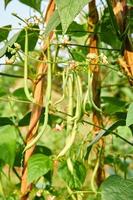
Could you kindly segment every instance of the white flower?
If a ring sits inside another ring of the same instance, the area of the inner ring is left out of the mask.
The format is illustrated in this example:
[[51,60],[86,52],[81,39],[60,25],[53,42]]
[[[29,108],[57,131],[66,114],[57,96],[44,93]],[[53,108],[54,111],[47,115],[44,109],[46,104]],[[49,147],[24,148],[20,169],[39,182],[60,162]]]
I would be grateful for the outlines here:
[[76,61],[72,60],[70,62],[69,60],[69,65],[71,69],[73,69],[78,66],[77,65]]
[[61,131],[63,128],[61,125],[57,124],[56,123],[55,130],[57,131]]
[[55,198],[55,196],[51,196],[51,195],[47,197],[47,200],[54,200]]
[[68,35],[64,35],[61,39],[61,43],[66,44],[68,44],[70,40],[69,41],[69,36]]
[[96,59],[97,57],[98,56],[94,53],[88,53],[87,56],[88,59]]
[[104,64],[109,64],[109,63],[106,56],[102,53],[100,54],[101,62]]

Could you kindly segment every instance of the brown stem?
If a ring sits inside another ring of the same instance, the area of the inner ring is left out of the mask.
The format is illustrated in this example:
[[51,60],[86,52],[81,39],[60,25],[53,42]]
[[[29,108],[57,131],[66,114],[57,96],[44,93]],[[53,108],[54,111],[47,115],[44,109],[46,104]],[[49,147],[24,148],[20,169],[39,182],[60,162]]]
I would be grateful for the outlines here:
[[[43,63],[45,62],[40,62],[37,67],[37,73],[36,77],[38,77],[40,78],[36,81],[33,82],[35,83],[34,90],[34,98],[35,104],[33,104],[32,109],[30,122],[29,126],[29,130],[26,137],[26,144],[30,143],[32,139],[36,136],[38,129],[40,116],[42,111],[43,104],[44,82],[44,74],[46,73],[47,69],[47,64]],[[30,148],[31,149],[26,150],[24,157],[24,165],[22,173],[21,190],[21,200],[27,200],[30,192],[32,188],[32,184],[28,184],[27,179],[27,164],[29,159],[33,153],[35,148],[35,145]],[[44,22],[47,23],[54,10],[55,6],[54,0],[50,0],[50,2],[47,9],[45,17]],[[40,56],[40,60],[46,61],[46,57],[45,54],[47,47],[47,43],[44,43],[43,48],[43,50],[44,54]],[[51,33],[49,38],[52,38],[52,33]]]
[[[93,101],[94,102],[96,106],[100,108],[100,99],[101,85],[100,68],[98,64],[98,48],[97,50],[98,39],[97,35],[94,34],[89,37],[89,46],[92,46],[96,48],[89,48],[89,53],[93,53],[97,55],[97,58],[92,60],[90,66],[91,70],[93,73],[92,87]],[[98,14],[95,0],[94,0],[89,3],[89,11],[90,15],[88,21],[88,27],[89,31],[94,31],[95,26],[98,21]],[[101,115],[97,110],[93,109],[93,123],[97,126],[94,126],[93,131],[95,135],[99,130],[98,126],[99,127],[102,126],[102,120]],[[100,161],[96,176],[96,181],[98,188],[104,179],[104,172],[102,160],[104,159],[100,159]],[[96,156],[99,156],[99,148],[102,149],[104,149],[104,139],[101,139],[97,145],[96,150],[97,148]],[[100,152],[100,156],[102,156],[105,154],[101,153]]]
[[[38,122],[41,114],[43,101],[43,87],[44,79],[42,76],[42,78],[35,86],[34,94],[34,98],[37,104],[35,104],[33,105],[31,117],[29,126],[29,130],[27,134],[26,140],[26,144],[30,142],[33,137],[35,137],[36,134],[38,129]],[[21,190],[22,196],[21,200],[22,199],[27,199],[27,193],[31,190],[32,186],[30,183],[30,186],[27,182],[27,163],[33,152],[35,148],[35,145],[33,146],[25,152],[24,161],[24,166],[22,174]],[[42,74],[46,71],[47,67],[45,64],[41,63],[42,64],[38,65],[38,70],[37,74]],[[25,196],[26,194],[26,198]]]
[[[118,62],[122,68],[122,69],[127,76],[130,84],[133,86],[133,78],[132,80],[133,74],[133,48],[128,36],[127,37],[127,32],[126,35],[124,37],[124,44],[123,46],[124,48],[122,53],[123,59],[118,59]],[[128,13],[130,16],[130,9],[133,9],[126,6],[126,0],[112,0],[113,9],[116,19],[116,20],[121,31],[121,33],[124,33],[127,27],[129,22],[127,18]]]
[[126,4],[125,0],[120,1],[122,0],[112,0],[113,10],[116,17],[116,20],[119,28],[122,33],[124,31],[125,21],[123,17],[125,15],[126,9]]

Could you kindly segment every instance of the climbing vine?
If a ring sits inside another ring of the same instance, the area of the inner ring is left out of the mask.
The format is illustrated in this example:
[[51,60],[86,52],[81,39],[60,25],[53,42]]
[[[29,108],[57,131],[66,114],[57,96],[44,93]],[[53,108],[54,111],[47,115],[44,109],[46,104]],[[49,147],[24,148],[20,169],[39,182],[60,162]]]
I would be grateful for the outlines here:
[[[30,16],[26,19],[21,18],[19,14],[13,13],[14,19],[20,20],[21,24],[18,28],[14,28],[11,24],[0,27],[0,42],[1,46],[0,53],[0,81],[1,85],[0,92],[0,199],[4,200],[15,199],[27,200],[30,199],[62,200],[66,199],[81,200],[114,200],[126,198],[132,200],[132,186],[133,182],[132,173],[132,148],[133,144],[132,139],[133,125],[132,66],[132,56],[133,52],[132,47],[132,9],[133,5],[131,1],[120,0],[122,1],[70,0],[63,1],[59,0],[50,0],[44,7],[44,1],[38,0],[27,1],[19,0],[20,5],[24,4],[30,8]],[[3,0],[6,10],[9,5],[14,4],[13,0]]]

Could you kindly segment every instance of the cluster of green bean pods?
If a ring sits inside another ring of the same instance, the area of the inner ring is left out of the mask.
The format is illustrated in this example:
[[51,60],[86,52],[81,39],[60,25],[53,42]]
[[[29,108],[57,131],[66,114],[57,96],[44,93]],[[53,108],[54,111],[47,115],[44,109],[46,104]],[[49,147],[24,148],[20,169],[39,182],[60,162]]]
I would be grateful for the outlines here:
[[[72,68],[71,66],[64,67],[62,70],[62,85],[63,93],[61,97],[58,101],[53,104],[51,103],[52,81],[52,74],[55,67],[56,58],[51,59],[51,52],[50,45],[47,50],[48,54],[47,55],[48,70],[47,71],[47,87],[45,96],[46,100],[45,104],[44,121],[43,125],[35,138],[27,144],[24,150],[25,151],[30,148],[35,144],[36,144],[45,131],[48,124],[48,119],[49,115],[50,105],[51,104],[57,107],[58,105],[62,103],[63,105],[63,100],[67,100],[68,101],[67,105],[66,126],[67,136],[64,148],[63,148],[57,156],[57,158],[64,156],[67,152],[69,156],[69,151],[75,140],[76,134],[78,131],[78,124],[80,120],[86,111],[86,104],[88,104],[96,110],[101,113],[102,111],[95,104],[93,100],[91,88],[92,82],[91,84],[92,76],[89,67],[87,67],[87,85],[86,92],[83,92],[83,89],[82,78],[78,69],[77,71],[77,67]],[[33,98],[29,91],[27,84],[28,70],[28,36],[27,29],[25,29],[25,50],[24,71],[24,90],[27,97],[31,102],[35,103]],[[57,51],[55,54],[57,58]],[[68,162],[70,166],[70,159]]]

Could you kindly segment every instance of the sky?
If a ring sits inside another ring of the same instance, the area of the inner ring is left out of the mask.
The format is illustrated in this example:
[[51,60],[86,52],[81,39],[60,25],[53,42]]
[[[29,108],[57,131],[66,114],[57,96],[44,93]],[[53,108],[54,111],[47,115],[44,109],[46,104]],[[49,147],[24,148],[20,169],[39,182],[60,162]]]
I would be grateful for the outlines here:
[[6,9],[5,11],[4,6],[4,1],[2,0],[0,0],[1,7],[0,12],[0,26],[7,25],[7,24],[11,24],[14,26],[12,27],[17,27],[18,25],[19,20],[15,18],[15,17],[10,14],[12,13],[16,13],[23,18],[27,18],[29,15],[30,11],[29,7],[24,5],[16,0],[14,0],[8,4],[7,8]]
[[[18,23],[21,21],[19,20],[13,16],[12,15],[11,13],[15,13],[19,15],[20,17],[24,19],[24,18],[28,18],[31,14],[34,14],[33,10],[31,9],[27,6],[21,3],[17,0],[12,0],[8,5],[6,9],[4,9],[4,0],[0,0],[0,26],[11,24],[12,24],[14,28],[18,27]],[[45,7],[47,4],[47,0],[45,0],[43,5],[41,6]]]

